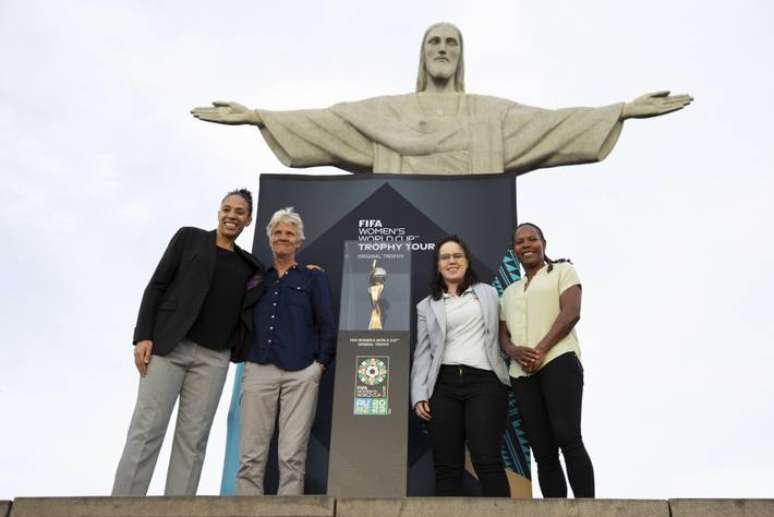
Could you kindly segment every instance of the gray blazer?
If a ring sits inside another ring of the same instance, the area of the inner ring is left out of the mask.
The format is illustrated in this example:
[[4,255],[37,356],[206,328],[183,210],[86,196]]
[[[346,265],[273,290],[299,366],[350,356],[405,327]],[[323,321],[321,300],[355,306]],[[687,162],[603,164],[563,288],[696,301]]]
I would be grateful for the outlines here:
[[[429,400],[432,395],[443,357],[446,340],[446,315],[444,299],[434,300],[429,296],[417,303],[417,338],[411,375],[412,381],[411,397],[413,408],[418,402]],[[479,300],[486,327],[486,341],[485,348],[487,356],[495,374],[502,383],[510,385],[507,365],[501,354],[498,342],[499,326],[498,310],[499,306],[497,292],[492,286],[477,282],[473,287],[473,291]]]

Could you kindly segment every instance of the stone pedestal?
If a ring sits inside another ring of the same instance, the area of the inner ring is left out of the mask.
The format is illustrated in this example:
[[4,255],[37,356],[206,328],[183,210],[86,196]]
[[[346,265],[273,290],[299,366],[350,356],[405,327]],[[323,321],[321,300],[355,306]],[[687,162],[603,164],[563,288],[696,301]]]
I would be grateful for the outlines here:
[[569,517],[774,517],[774,500],[728,499],[629,500],[551,499],[524,500],[485,498],[337,498],[321,496],[307,496],[289,497],[265,496],[261,497],[130,497],[18,498],[14,502],[0,501],[0,517],[287,517]]
[[671,499],[669,503],[672,517],[769,517],[774,516],[774,499]]
[[670,517],[668,501],[655,500],[521,500],[498,498],[440,498],[379,499],[354,499],[338,498],[337,503],[337,517],[468,517],[475,516],[500,517]]
[[11,517],[333,517],[335,513],[335,499],[323,496],[279,497],[275,496],[252,497],[94,497],[72,498],[16,498],[11,509]]

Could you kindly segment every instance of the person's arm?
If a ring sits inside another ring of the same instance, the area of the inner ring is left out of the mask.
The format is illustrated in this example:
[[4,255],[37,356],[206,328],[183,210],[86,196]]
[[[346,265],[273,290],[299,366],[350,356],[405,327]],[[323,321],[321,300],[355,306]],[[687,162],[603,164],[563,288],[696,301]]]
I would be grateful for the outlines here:
[[332,299],[327,276],[321,269],[311,271],[313,281],[312,298],[315,324],[318,335],[318,347],[316,360],[326,369],[335,356],[336,338],[336,324],[332,306]]
[[186,228],[180,228],[172,238],[144,291],[134,332],[133,342],[135,346],[134,357],[136,366],[141,375],[144,376],[151,358],[153,345],[152,338],[153,329],[158,306],[163,296],[174,277],[179,264],[187,233]]
[[545,358],[545,356],[551,348],[568,335],[580,319],[581,301],[581,297],[582,293],[580,283],[569,287],[562,292],[559,299],[560,305],[560,311],[546,335],[539,341],[535,348],[538,355],[529,366],[531,372],[540,367]]
[[417,313],[417,340],[415,348],[411,374],[412,394],[412,399],[415,411],[418,417],[426,421],[431,420],[430,406],[428,398],[427,379],[432,361],[432,356],[430,346],[430,339],[427,327],[425,310],[418,308]]

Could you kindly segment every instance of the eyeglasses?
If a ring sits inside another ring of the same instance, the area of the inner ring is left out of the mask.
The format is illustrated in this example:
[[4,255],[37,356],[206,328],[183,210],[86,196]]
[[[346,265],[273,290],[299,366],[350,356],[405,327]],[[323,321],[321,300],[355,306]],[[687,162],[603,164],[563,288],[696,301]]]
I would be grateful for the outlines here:
[[456,253],[450,254],[446,253],[448,254],[443,254],[439,255],[439,261],[448,261],[452,259],[453,257],[453,259],[458,261],[466,258],[464,253]]

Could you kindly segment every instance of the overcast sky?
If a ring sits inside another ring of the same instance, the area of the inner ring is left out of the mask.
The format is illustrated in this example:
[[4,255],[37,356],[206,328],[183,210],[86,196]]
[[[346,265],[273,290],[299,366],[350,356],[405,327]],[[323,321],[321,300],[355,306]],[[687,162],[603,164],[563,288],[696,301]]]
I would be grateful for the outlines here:
[[[4,243],[0,259],[0,307],[3,353],[0,372],[0,497],[109,494],[134,402],[138,376],[132,362],[131,335],[142,291],[172,233],[182,224],[213,228],[221,194],[239,185],[257,190],[259,173],[289,172],[269,151],[255,128],[214,126],[192,119],[187,110],[219,98],[270,109],[325,107],[336,102],[413,90],[420,38],[428,24],[444,20],[457,23],[465,35],[466,90],[544,107],[607,105],[663,88],[696,96],[693,106],[667,117],[627,122],[616,148],[604,163],[534,172],[518,179],[518,216],[543,226],[551,256],[571,256],[584,282],[584,305],[579,331],[585,369],[584,436],[595,466],[599,498],[772,497],[774,329],[769,293],[774,291],[772,112],[773,9],[769,2],[609,1],[244,2],[54,2],[3,0],[0,6],[0,230]],[[231,376],[213,429],[199,494],[218,494]],[[162,493],[170,443],[165,444],[150,493]],[[238,242],[251,248],[252,227]]]

